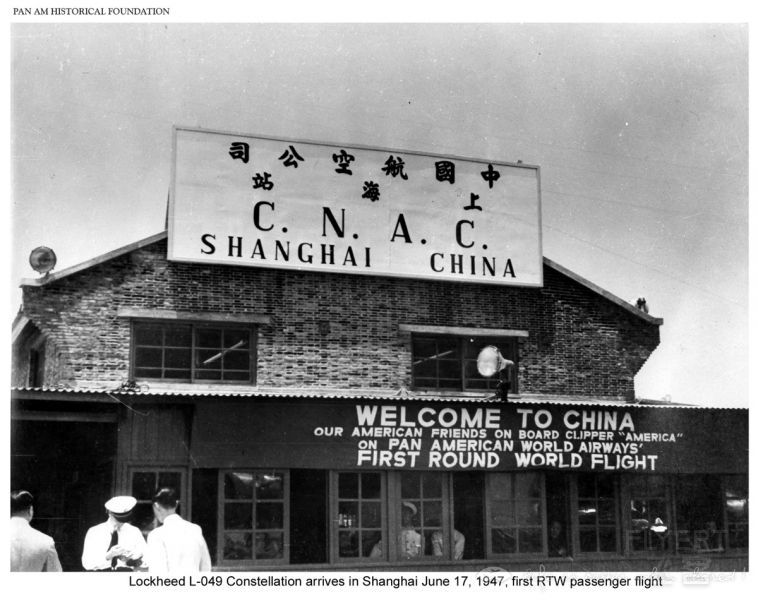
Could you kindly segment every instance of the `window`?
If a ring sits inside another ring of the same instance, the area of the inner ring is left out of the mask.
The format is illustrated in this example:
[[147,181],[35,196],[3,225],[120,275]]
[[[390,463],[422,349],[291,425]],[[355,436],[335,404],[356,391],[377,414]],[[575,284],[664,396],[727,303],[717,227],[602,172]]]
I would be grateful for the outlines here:
[[335,474],[337,495],[335,522],[337,526],[337,556],[338,560],[353,559],[363,559],[386,560],[387,554],[386,541],[382,534],[385,528],[384,517],[384,476],[378,472],[340,472]]
[[[415,388],[462,390],[496,390],[498,383],[498,377],[485,378],[479,375],[476,364],[478,355],[483,348],[489,345],[496,346],[504,357],[517,364],[517,342],[510,338],[494,338],[414,335],[412,339],[412,374],[413,384]],[[517,393],[517,367],[512,376],[510,392]]]
[[219,527],[222,553],[221,560],[227,563],[233,562],[276,563],[287,562],[289,557],[288,547],[285,543],[287,525],[289,520],[288,481],[285,472],[269,471],[226,471],[220,473],[220,487],[222,494]]
[[727,527],[727,544],[730,549],[748,549],[748,532],[749,528],[748,517],[748,476],[724,476],[724,496]]
[[579,551],[583,553],[612,552],[618,552],[617,533],[616,496],[613,476],[605,474],[580,473],[576,475],[577,495],[577,516]]
[[203,324],[156,322],[135,322],[133,328],[133,378],[181,381],[191,381],[255,383],[255,328],[243,326],[221,326],[214,324]]
[[29,361],[28,384],[29,387],[41,387],[44,383],[45,357],[44,345],[41,344],[37,347],[29,349]]
[[709,475],[688,475],[677,477],[676,482],[676,548],[678,552],[704,552],[723,551],[725,547],[723,524],[723,507],[720,477]]
[[489,548],[491,555],[543,553],[543,536],[544,522],[543,517],[544,495],[543,477],[541,473],[491,473],[487,479],[488,521]]
[[629,509],[627,527],[627,543],[631,551],[665,551],[670,549],[671,539],[671,523],[670,505],[666,481],[663,476],[655,475],[636,475],[629,478]]
[[446,554],[445,550],[449,547],[449,531],[443,524],[443,515],[447,513],[447,505],[443,497],[443,480],[447,479],[442,473],[434,472],[421,473],[408,471],[400,474],[401,499],[400,504],[400,538],[398,544],[398,554],[400,559],[412,559],[426,557],[442,557]]
[[[183,483],[183,471],[170,469],[136,468],[130,471],[131,489],[131,495],[137,499],[137,504],[133,510],[132,524],[141,530],[145,536],[158,525],[153,513],[152,499],[157,490],[163,487],[173,487],[182,499],[184,490]],[[181,512],[181,503],[178,511]]]

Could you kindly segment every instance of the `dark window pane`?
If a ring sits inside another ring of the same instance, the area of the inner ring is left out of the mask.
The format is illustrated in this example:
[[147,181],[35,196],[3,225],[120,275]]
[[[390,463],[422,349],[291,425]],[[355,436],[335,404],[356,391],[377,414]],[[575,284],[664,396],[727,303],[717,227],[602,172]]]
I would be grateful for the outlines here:
[[541,502],[537,501],[520,503],[516,504],[517,512],[517,520],[520,525],[536,525],[541,524]]
[[139,500],[151,500],[156,490],[156,474],[152,472],[135,472],[132,476],[132,496]]
[[461,366],[458,361],[441,359],[438,362],[440,378],[449,379],[461,379]]
[[401,497],[407,499],[420,498],[421,494],[420,487],[420,479],[417,473],[405,471],[401,473]]
[[611,524],[615,523],[615,503],[611,500],[604,500],[599,502],[598,507],[598,519],[599,523],[604,524]]
[[225,329],[223,332],[224,343],[223,344],[224,349],[239,348],[244,348],[247,346],[249,339],[249,333],[247,330],[229,329]]
[[527,473],[525,474],[519,474],[516,480],[517,484],[517,492],[519,497],[541,498],[542,480],[540,473]]
[[195,340],[196,346],[200,348],[221,348],[222,340],[222,332],[218,329],[197,328]]
[[597,511],[594,500],[580,500],[578,510],[578,520],[580,525],[593,525],[596,523]]
[[358,521],[359,507],[358,509],[359,503],[356,501],[340,501],[338,504],[338,525],[341,527],[355,528],[359,526]]
[[224,474],[224,494],[226,499],[253,499],[253,477],[252,473],[238,472]]
[[595,476],[591,474],[577,474],[577,493],[580,498],[595,498]]
[[516,529],[492,529],[492,553],[499,554],[516,553]]
[[256,475],[256,495],[257,499],[283,499],[283,476],[279,474],[264,475]]
[[260,502],[256,504],[256,529],[279,529],[283,528],[284,516],[283,504],[279,502]]
[[413,366],[413,370],[414,378],[436,378],[437,374],[437,364],[432,361],[426,361],[419,364]]
[[166,346],[179,347],[191,347],[191,326],[187,325],[165,325],[165,338],[164,343]]
[[381,546],[381,531],[361,531],[361,542],[362,556],[369,557],[374,553],[374,557],[377,558],[376,553]]
[[730,524],[728,529],[729,541],[729,548],[749,548],[748,537],[748,528],[747,524]]
[[588,530],[580,530],[579,535],[579,544],[581,552],[597,552],[597,546],[596,533],[594,529],[590,529]]
[[341,498],[359,498],[358,487],[358,473],[340,473],[338,476],[338,496]]
[[614,497],[614,481],[613,477],[606,475],[597,475],[597,493],[599,497],[610,498]]
[[221,370],[215,370],[213,371],[209,370],[196,370],[196,378],[199,380],[221,380]]
[[598,549],[602,552],[617,552],[616,535],[615,528],[604,528],[599,529],[600,548]]
[[466,389],[471,390],[488,390],[495,389],[498,384],[498,380],[494,379],[475,379],[467,378],[465,384]]
[[185,369],[190,369],[191,365],[191,351],[188,349],[166,349],[164,356],[165,366],[170,368]]
[[135,367],[134,373],[135,377],[140,378],[160,378],[163,371],[159,368],[151,368]]
[[252,558],[252,533],[226,533],[224,537],[223,558],[229,560],[248,560]]
[[250,377],[250,371],[225,371],[223,376],[224,380],[229,381],[249,381]]
[[233,370],[248,370],[250,358],[249,352],[243,351],[231,350],[223,357],[223,368]]
[[191,371],[189,370],[167,369],[163,372],[166,379],[189,379],[191,376]]
[[542,552],[542,530],[539,528],[523,528],[519,530],[519,552],[525,553]]
[[161,349],[138,347],[135,351],[135,365],[138,367],[158,367],[162,366],[163,352]]
[[432,356],[437,353],[436,344],[433,340],[422,338],[413,338],[413,353],[415,358],[419,359]]
[[363,502],[361,506],[362,513],[361,516],[361,527],[368,528],[377,528],[381,527],[381,502]]
[[350,531],[340,530],[338,536],[339,557],[355,557],[359,556],[359,545],[360,541],[358,532],[354,530]]
[[181,493],[181,474],[178,472],[174,472],[167,471],[163,472],[158,472],[158,488],[169,487],[173,488],[178,492],[176,493]]
[[442,475],[439,473],[424,473],[422,476],[424,498],[440,498],[442,495]]
[[441,389],[461,389],[461,379],[440,379],[438,386]]
[[224,529],[252,529],[252,505],[248,503],[225,503],[224,512]]
[[363,473],[361,476],[361,494],[362,498],[380,498],[381,490],[381,475],[378,473]]
[[423,502],[423,527],[442,527],[442,503],[439,501]]
[[417,378],[413,380],[417,387],[424,388],[432,388],[437,387],[437,380],[428,378]]
[[140,345],[161,346],[163,342],[163,328],[159,325],[140,324],[134,326],[134,338],[135,344]]
[[255,551],[255,559],[275,559],[283,557],[283,533],[276,533],[269,532],[265,533],[260,533],[256,534]]

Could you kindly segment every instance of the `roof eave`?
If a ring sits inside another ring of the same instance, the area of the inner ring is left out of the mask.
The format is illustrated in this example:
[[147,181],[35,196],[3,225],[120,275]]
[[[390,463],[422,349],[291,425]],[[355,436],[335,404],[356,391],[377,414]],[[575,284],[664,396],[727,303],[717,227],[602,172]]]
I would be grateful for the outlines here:
[[39,278],[26,278],[21,280],[21,286],[36,287],[40,287],[54,282],[126,254],[157,242],[167,238],[167,231],[163,231],[143,239],[124,246],[62,270],[55,273],[51,273]]
[[629,312],[636,317],[654,325],[662,325],[664,319],[652,316],[608,291],[595,284],[557,263],[543,256],[543,263],[610,301],[616,304]]

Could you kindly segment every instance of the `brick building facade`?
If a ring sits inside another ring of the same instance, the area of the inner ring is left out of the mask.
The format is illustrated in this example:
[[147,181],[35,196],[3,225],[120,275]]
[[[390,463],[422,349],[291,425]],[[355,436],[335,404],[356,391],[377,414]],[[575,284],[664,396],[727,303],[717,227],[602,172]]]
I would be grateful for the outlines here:
[[[184,512],[203,527],[217,569],[295,568],[470,569],[498,566],[512,570],[547,569],[684,569],[707,556],[708,569],[734,569],[747,564],[747,419],[745,411],[662,406],[635,400],[633,378],[657,346],[662,322],[545,258],[543,287],[528,288],[168,261],[165,232],[72,268],[23,283],[23,305],[14,325],[13,384],[13,487],[33,488],[41,502],[39,522],[59,540],[65,567],[76,569],[84,530],[100,518],[102,500],[110,494],[129,493],[140,499],[140,527],[152,528],[148,489],[170,482],[181,490]],[[409,464],[407,448],[429,448],[445,428],[455,429],[466,418],[493,449],[496,434],[517,440],[494,451],[450,454],[450,463]],[[485,344],[497,344],[516,365],[508,403],[498,402],[494,383],[474,376],[475,353]],[[521,431],[554,431],[555,446],[546,446],[530,469],[514,462]],[[580,450],[581,439],[649,444],[655,448],[654,459],[634,462],[643,445],[609,450]],[[409,555],[393,543],[409,528],[403,506],[414,504],[413,527],[422,546]],[[387,416],[380,431],[354,433],[372,409]],[[565,546],[557,557],[551,552],[550,522],[562,521]],[[384,459],[356,459],[356,448],[396,449]],[[666,520],[667,535],[658,540],[651,532],[653,512]],[[458,380],[443,379],[448,355],[458,357]],[[408,445],[397,425],[425,427]],[[691,489],[708,489],[700,505],[688,503]],[[727,435],[735,443],[714,453],[711,448]],[[327,423],[346,431],[329,439]],[[719,533],[706,543],[709,521]],[[481,415],[498,421],[489,429]],[[464,537],[466,550],[453,548]]]

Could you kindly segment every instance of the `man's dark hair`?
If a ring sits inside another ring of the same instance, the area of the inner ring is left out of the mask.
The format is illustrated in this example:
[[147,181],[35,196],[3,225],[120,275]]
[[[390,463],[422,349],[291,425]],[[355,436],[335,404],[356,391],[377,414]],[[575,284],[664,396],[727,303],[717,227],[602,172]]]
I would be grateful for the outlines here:
[[11,493],[11,515],[17,514],[26,511],[33,505],[34,499],[31,493],[25,490],[13,490]]
[[163,487],[158,490],[153,497],[153,501],[164,508],[169,509],[176,508],[179,500],[177,490],[171,487]]

